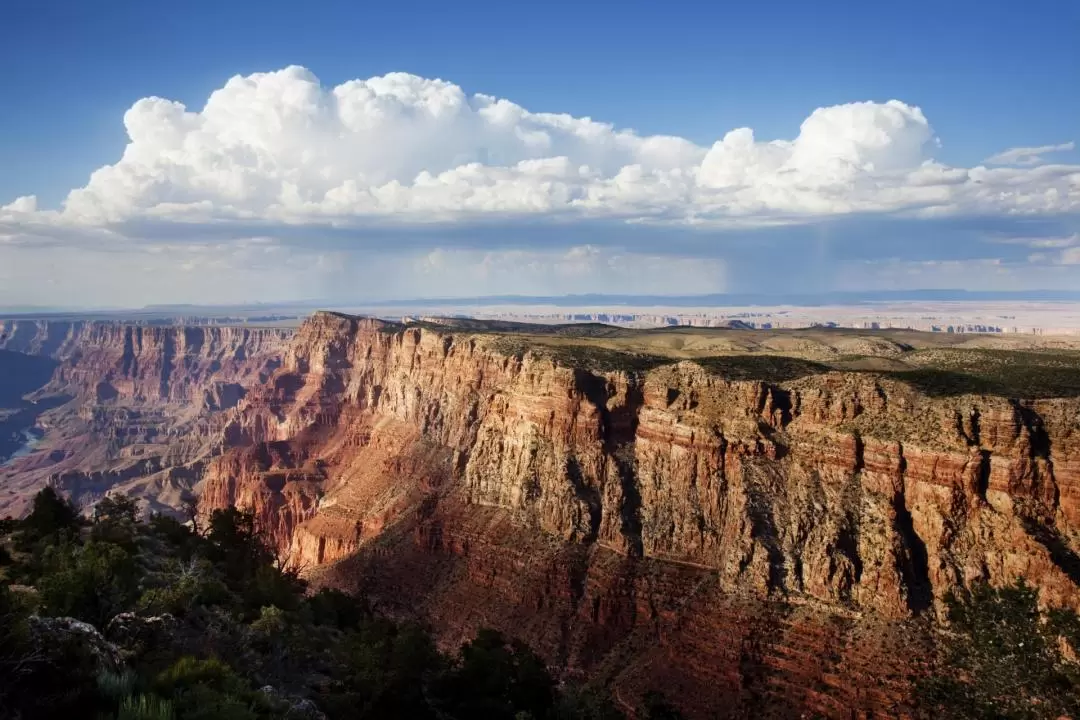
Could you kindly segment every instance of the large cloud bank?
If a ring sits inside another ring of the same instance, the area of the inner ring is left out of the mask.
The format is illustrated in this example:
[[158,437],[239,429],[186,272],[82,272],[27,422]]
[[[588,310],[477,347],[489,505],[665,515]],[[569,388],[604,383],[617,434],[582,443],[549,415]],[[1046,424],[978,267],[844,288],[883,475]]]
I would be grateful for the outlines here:
[[[1080,170],[1074,167],[952,169],[931,160],[936,141],[923,111],[899,101],[855,103],[817,109],[803,122],[796,139],[763,142],[748,128],[733,129],[709,149],[672,136],[643,136],[586,118],[529,111],[509,101],[479,94],[470,96],[453,83],[397,73],[325,88],[306,68],[290,67],[280,71],[233,78],[211,95],[201,112],[155,96],[137,101],[123,118],[130,141],[118,163],[96,170],[85,187],[72,191],[64,204],[63,218],[88,223],[119,222],[142,216],[179,219],[256,218],[286,221],[447,220],[492,213],[567,216],[580,215],[706,223],[738,219],[762,221],[857,212],[1054,212],[1080,209]],[[6,208],[9,213],[36,209],[30,198],[21,198]]]
[[[664,254],[663,248],[638,249],[630,256],[596,248],[613,244],[611,228],[647,227],[719,232],[808,225],[835,218],[872,216],[909,220],[972,217],[1074,217],[1080,210],[1080,166],[1048,163],[1047,156],[1074,148],[1068,144],[1007,150],[988,160],[992,167],[956,168],[933,160],[940,143],[921,109],[897,100],[846,104],[816,109],[803,122],[794,140],[762,140],[749,127],[730,130],[709,148],[674,136],[644,136],[587,118],[530,111],[510,101],[481,94],[470,95],[453,83],[398,73],[326,87],[306,68],[290,67],[280,71],[233,78],[211,95],[200,111],[156,96],[139,100],[123,116],[129,141],[118,162],[95,170],[84,187],[71,190],[60,209],[45,209],[29,194],[0,207],[0,247],[74,243],[141,242],[145,253],[153,237],[245,241],[244,249],[217,250],[217,258],[246,255],[281,242],[303,250],[305,231],[351,231],[350,247],[387,252],[394,249],[368,232],[420,227],[429,235],[402,268],[428,267],[431,252],[497,266],[549,252],[551,268],[579,267],[581,258],[609,253],[602,266],[642,278],[641,264]],[[609,231],[555,247],[513,248],[491,260],[499,242],[510,244],[521,220],[563,229],[601,223]],[[439,230],[493,225],[504,232],[480,253],[436,238]],[[189,254],[206,243],[179,249],[157,245],[152,252]],[[327,265],[324,258],[309,258],[306,267]],[[722,289],[702,280],[702,290]],[[724,266],[714,250],[709,261]]]

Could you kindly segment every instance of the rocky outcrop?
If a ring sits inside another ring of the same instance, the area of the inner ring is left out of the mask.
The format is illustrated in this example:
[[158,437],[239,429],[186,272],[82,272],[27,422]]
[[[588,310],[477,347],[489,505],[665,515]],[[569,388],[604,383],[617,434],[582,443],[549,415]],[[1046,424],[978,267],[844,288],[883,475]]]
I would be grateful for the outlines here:
[[240,401],[222,431],[226,452],[209,464],[200,490],[204,511],[234,503],[252,509],[288,559],[325,583],[363,590],[388,612],[424,616],[450,645],[485,624],[525,637],[561,668],[589,673],[624,693],[628,709],[647,687],[687,686],[685,708],[700,716],[758,714],[766,707],[838,717],[851,711],[901,713],[918,656],[898,651],[926,641],[917,621],[936,610],[946,593],[980,580],[1002,585],[1026,577],[1049,605],[1079,606],[1077,491],[1080,486],[1080,400],[1024,400],[979,396],[931,397],[902,382],[870,373],[818,372],[783,382],[732,379],[689,361],[644,370],[591,361],[588,352],[567,357],[511,345],[502,338],[431,325],[404,326],[322,312],[301,327],[276,371]]
[[121,650],[114,644],[108,641],[93,625],[70,617],[46,617],[31,615],[28,620],[29,640],[36,662],[65,668],[74,662],[89,664],[94,673],[107,670],[114,670],[122,665],[123,659]]
[[896,617],[921,612],[949,591],[982,579],[1005,584],[1022,577],[1038,584],[1048,604],[1080,605],[1075,572],[1080,449],[1080,401],[1068,400],[1023,401],[992,397],[928,397],[901,382],[865,373],[827,372],[780,383],[727,379],[688,361],[639,372],[568,366],[533,352],[505,353],[495,338],[322,313],[302,327],[277,371],[240,402],[223,433],[232,450],[211,466],[203,487],[208,508],[237,502],[252,507],[299,562],[310,567],[340,558],[409,510],[446,493],[469,505],[499,508],[520,525],[569,543],[596,544],[620,554],[688,564],[716,571],[727,585],[768,597],[794,594]]

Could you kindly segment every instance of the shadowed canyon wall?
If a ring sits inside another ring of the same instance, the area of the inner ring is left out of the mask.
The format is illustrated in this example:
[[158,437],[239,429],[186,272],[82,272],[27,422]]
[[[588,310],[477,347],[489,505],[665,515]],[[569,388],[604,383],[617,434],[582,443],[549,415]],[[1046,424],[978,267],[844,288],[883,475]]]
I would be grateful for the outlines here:
[[1080,465],[1080,402],[1074,399],[1022,401],[980,396],[930,397],[899,381],[865,373],[826,372],[778,382],[727,379],[689,361],[638,370],[571,365],[532,351],[513,351],[498,337],[396,325],[323,313],[300,329],[278,370],[241,400],[223,431],[228,450],[209,465],[200,491],[205,510],[236,503],[253,509],[289,559],[328,583],[362,589],[403,614],[422,613],[451,643],[486,623],[524,636],[562,666],[602,676],[633,699],[646,687],[676,682],[699,688],[682,703],[694,713],[757,716],[772,707],[781,717],[809,711],[842,717],[851,708],[899,713],[915,654],[899,651],[923,641],[917,622],[938,608],[947,591],[982,580],[1001,585],[1022,577],[1038,587],[1045,604],[1078,606],[1077,542]]

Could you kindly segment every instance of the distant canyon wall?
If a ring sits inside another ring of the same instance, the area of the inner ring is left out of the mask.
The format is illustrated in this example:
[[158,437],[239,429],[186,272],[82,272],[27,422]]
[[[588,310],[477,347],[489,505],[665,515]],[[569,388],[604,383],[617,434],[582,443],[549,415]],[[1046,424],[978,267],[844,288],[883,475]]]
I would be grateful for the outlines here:
[[109,322],[0,320],[0,349],[53,358],[61,362],[51,384],[53,389],[74,391],[78,395],[191,404],[207,403],[214,406],[237,390],[225,386],[244,386],[266,379],[279,363],[292,332],[284,329],[211,326],[145,326]]
[[292,332],[286,329],[211,326],[195,327],[146,326],[120,323],[53,320],[0,320],[0,351],[50,358],[56,363],[51,378],[30,397],[68,396],[70,401],[41,415],[35,422],[47,430],[38,451],[0,468],[0,479],[8,492],[0,498],[0,512],[23,512],[30,495],[48,481],[60,487],[81,502],[91,502],[109,489],[129,490],[148,500],[153,509],[167,511],[179,506],[201,477],[204,462],[220,449],[220,433],[225,411],[236,406],[251,385],[266,381],[280,364]]

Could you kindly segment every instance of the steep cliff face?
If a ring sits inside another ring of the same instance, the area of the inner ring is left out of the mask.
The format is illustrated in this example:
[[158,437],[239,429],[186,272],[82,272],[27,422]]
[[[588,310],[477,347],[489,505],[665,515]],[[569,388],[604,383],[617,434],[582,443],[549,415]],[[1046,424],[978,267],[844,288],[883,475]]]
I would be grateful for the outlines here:
[[48,480],[82,501],[91,501],[108,489],[128,490],[147,499],[156,510],[176,509],[201,475],[205,461],[218,450],[225,411],[236,406],[251,384],[265,381],[280,364],[291,332],[285,329],[230,327],[153,327],[107,322],[27,321],[0,321],[0,350],[52,358],[56,363],[51,379],[31,396],[55,405],[57,396],[69,398],[64,404],[44,412],[36,422],[47,431],[38,451],[0,467],[8,494],[0,500],[0,512],[20,512],[28,496]]
[[[928,397],[901,382],[863,373],[828,372],[779,383],[728,380],[688,361],[639,372],[568,367],[532,352],[506,354],[496,338],[319,314],[299,331],[279,370],[241,402],[225,430],[227,444],[239,447],[209,470],[203,495],[209,507],[237,502],[252,505],[299,562],[310,567],[342,557],[409,509],[445,496],[470,505],[500,508],[518,525],[566,542],[598,545],[622,555],[691,564],[717,572],[726,584],[766,598],[794,594],[899,618],[924,610],[950,590],[981,579],[1003,584],[1024,577],[1038,585],[1048,604],[1080,605],[1076,573],[1080,447],[1080,402],[1071,399],[1024,402],[992,397]],[[254,466],[239,458],[263,447]]]

